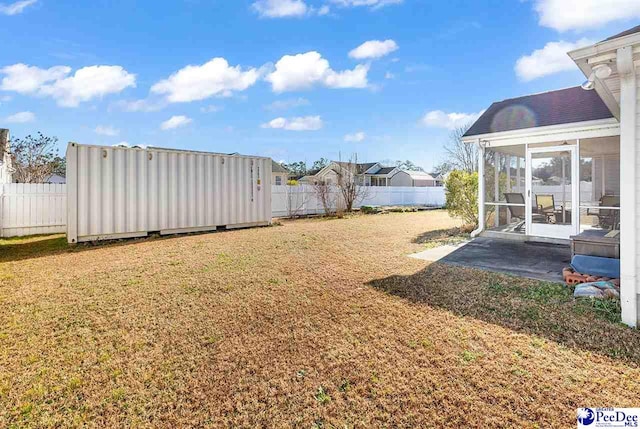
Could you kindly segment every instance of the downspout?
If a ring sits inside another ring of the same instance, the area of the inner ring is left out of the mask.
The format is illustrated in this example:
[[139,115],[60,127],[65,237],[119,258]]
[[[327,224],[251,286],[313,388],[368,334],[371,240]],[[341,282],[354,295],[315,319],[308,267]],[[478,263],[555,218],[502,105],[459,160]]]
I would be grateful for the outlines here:
[[633,327],[637,326],[638,319],[637,306],[637,270],[636,265],[638,257],[637,252],[637,216],[638,210],[636,193],[637,183],[636,170],[637,116],[637,109],[638,101],[636,75],[631,45],[617,50],[617,67],[620,78],[620,152],[625,155],[620,158],[620,177],[621,189],[620,208],[621,230],[620,238],[621,270],[621,314],[622,322]]
[[475,230],[471,232],[471,237],[474,238],[478,236],[485,228],[484,221],[485,223],[485,206],[484,202],[485,192],[485,182],[484,178],[485,172],[484,173],[485,144],[479,139],[474,143],[478,145],[478,226]]

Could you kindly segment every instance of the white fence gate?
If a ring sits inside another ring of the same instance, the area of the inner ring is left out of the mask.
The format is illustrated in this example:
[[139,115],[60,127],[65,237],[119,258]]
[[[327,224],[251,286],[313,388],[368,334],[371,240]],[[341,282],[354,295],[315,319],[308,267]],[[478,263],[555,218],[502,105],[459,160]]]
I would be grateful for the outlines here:
[[8,237],[40,234],[61,233],[66,231],[66,201],[67,197],[65,184],[30,184],[12,183],[10,184],[0,184],[0,237]]
[[[444,206],[445,200],[445,192],[444,187],[366,187],[366,197],[355,206],[370,205],[386,206],[399,205],[408,205],[438,207]],[[322,204],[317,197],[317,193],[312,185],[286,186],[274,186],[272,188],[272,217],[296,216],[325,213]],[[331,192],[331,200],[335,209],[335,203],[340,200],[338,190],[334,188]]]

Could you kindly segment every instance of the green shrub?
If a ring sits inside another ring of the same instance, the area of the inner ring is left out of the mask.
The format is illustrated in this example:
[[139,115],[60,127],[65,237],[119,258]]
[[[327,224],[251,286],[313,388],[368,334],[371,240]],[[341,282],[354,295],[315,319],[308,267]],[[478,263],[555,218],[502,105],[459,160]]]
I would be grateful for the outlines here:
[[446,207],[451,216],[458,217],[462,219],[466,224],[478,225],[478,174],[459,170],[454,170],[449,175],[445,184]]

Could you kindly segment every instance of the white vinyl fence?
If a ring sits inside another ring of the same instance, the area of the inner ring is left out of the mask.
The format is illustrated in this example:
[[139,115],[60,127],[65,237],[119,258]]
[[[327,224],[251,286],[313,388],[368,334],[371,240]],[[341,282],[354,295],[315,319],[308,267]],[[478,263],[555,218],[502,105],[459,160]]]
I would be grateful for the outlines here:
[[[7,237],[66,232],[67,210],[66,184],[13,184],[0,184],[0,237]],[[367,205],[413,205],[439,207],[445,204],[444,187],[367,187],[367,196],[356,206]],[[298,216],[323,213],[323,208],[312,185],[301,185],[299,186],[272,186],[272,217]],[[334,188],[331,197],[335,204],[338,200],[338,191]]]
[[0,237],[9,237],[39,234],[60,233],[66,231],[66,198],[66,184],[33,184],[11,183],[9,184],[0,184]]
[[[356,208],[365,205],[390,206],[410,205],[415,206],[443,207],[445,200],[445,194],[444,187],[366,187],[366,196],[362,201],[357,203]],[[325,213],[313,185],[285,186],[274,186],[272,188],[272,217],[298,216]],[[338,190],[334,188],[331,193],[330,199],[334,208],[340,199]]]

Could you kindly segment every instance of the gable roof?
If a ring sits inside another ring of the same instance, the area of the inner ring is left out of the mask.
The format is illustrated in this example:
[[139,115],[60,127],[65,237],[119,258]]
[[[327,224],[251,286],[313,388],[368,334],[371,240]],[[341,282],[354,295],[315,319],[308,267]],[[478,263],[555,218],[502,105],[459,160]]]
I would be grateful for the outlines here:
[[640,25],[639,25],[632,28],[619,33],[610,37],[609,37],[602,41],[603,42],[612,40],[637,33],[640,33]]
[[288,173],[289,171],[283,166],[279,163],[278,163],[273,160],[272,161],[272,172],[277,173]]
[[394,169],[395,171],[396,167],[382,167],[381,169],[374,173],[372,173],[370,174],[377,175],[385,175],[391,173]]
[[422,171],[402,170],[401,171],[407,174],[414,180],[435,180],[431,174]]
[[509,99],[493,103],[478,119],[464,135],[464,137],[500,132],[547,126],[612,118],[614,117],[596,91],[587,91],[579,86],[575,87]]
[[[370,163],[359,163],[355,164],[356,168],[356,174],[362,174],[372,167],[377,164],[376,162],[372,162]],[[339,161],[333,161],[329,164],[334,163],[347,170],[353,166],[354,164],[349,162]]]

